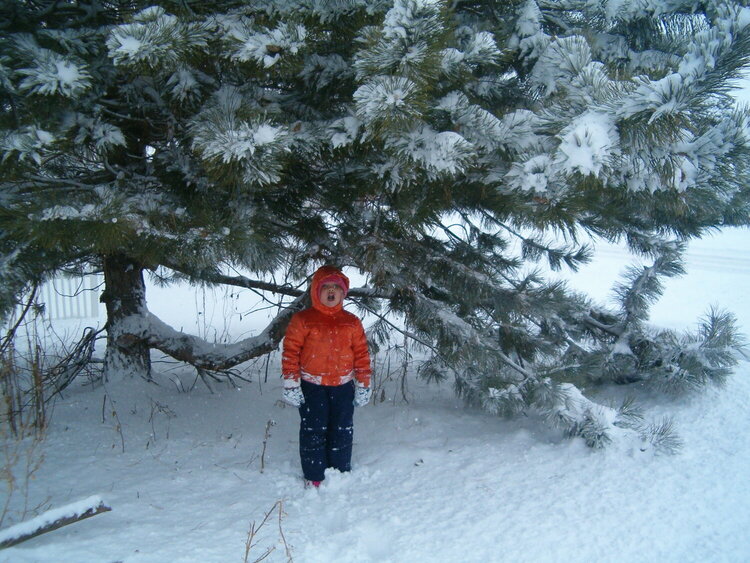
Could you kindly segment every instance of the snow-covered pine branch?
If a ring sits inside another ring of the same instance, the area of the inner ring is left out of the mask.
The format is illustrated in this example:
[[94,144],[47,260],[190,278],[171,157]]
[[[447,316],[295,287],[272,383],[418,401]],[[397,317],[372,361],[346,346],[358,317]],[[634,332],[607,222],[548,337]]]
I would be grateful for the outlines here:
[[28,34],[19,34],[14,37],[11,47],[15,55],[26,64],[16,71],[20,80],[16,86],[20,93],[48,96],[59,95],[70,98],[74,98],[86,92],[92,85],[92,77],[85,62],[74,53],[63,53],[41,46],[34,37]]
[[254,113],[252,107],[247,107],[244,94],[239,88],[227,87],[217,91],[211,101],[205,105],[195,119],[191,129],[193,141],[192,147],[201,157],[207,166],[216,171],[217,180],[223,175],[225,169],[234,166],[239,167],[242,183],[248,186],[263,186],[279,182],[283,155],[289,150],[289,135],[285,127],[277,125],[269,121],[259,112],[249,120],[246,116]]
[[234,22],[228,29],[225,39],[233,46],[232,58],[240,62],[253,61],[265,68],[273,67],[283,56],[294,56],[305,46],[307,31],[303,25],[282,22],[275,28],[269,29],[254,25],[252,21],[243,20]]
[[662,250],[652,265],[639,268],[632,267],[628,270],[624,282],[616,286],[614,290],[620,301],[622,310],[624,314],[624,324],[644,322],[648,317],[648,306],[657,300],[661,295],[663,290],[661,278],[678,276],[685,273],[681,258],[685,248],[682,243],[660,245]]
[[120,65],[169,68],[192,52],[207,47],[208,29],[199,23],[185,22],[173,15],[167,13],[161,6],[151,6],[133,15],[133,23],[122,24],[112,29],[106,43],[111,59],[115,65]]

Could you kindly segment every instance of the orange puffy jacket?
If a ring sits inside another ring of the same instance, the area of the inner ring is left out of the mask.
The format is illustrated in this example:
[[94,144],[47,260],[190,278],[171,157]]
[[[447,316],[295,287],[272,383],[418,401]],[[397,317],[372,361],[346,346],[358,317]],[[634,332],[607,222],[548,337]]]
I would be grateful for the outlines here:
[[358,385],[369,387],[371,374],[370,359],[365,333],[360,318],[344,310],[342,304],[329,308],[319,301],[320,281],[332,274],[340,275],[348,282],[348,278],[335,268],[325,266],[318,269],[313,276],[310,290],[312,307],[294,314],[288,326],[283,343],[282,362],[282,374],[285,381],[285,387],[293,386],[301,379],[321,385],[341,385],[355,378]]

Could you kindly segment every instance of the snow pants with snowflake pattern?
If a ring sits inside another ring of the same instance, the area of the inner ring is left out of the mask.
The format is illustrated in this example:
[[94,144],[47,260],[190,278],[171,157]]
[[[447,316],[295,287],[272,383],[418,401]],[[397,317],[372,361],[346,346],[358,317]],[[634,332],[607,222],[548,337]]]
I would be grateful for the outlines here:
[[317,385],[303,380],[300,385],[305,399],[299,410],[301,419],[300,430],[300,454],[303,473],[306,480],[315,481],[324,481],[324,472],[328,467],[344,472],[351,471],[352,443],[353,445],[354,382],[350,381],[344,385],[332,386]]

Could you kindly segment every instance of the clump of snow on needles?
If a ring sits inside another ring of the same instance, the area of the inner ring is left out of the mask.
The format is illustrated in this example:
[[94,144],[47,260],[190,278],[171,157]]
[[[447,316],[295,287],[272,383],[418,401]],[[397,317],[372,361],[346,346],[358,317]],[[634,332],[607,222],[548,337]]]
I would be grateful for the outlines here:
[[569,173],[574,172],[579,172],[584,175],[598,175],[603,167],[607,165],[613,155],[619,149],[619,137],[612,116],[599,112],[591,111],[577,117],[560,133],[561,141],[558,151],[557,159],[563,170]]

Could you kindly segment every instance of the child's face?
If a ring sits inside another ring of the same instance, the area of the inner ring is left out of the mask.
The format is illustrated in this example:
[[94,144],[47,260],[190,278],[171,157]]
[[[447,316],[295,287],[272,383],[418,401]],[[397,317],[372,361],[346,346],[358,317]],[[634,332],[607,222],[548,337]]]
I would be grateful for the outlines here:
[[324,283],[320,289],[320,300],[322,304],[328,307],[335,307],[343,301],[344,293],[343,289],[338,284],[332,283]]

